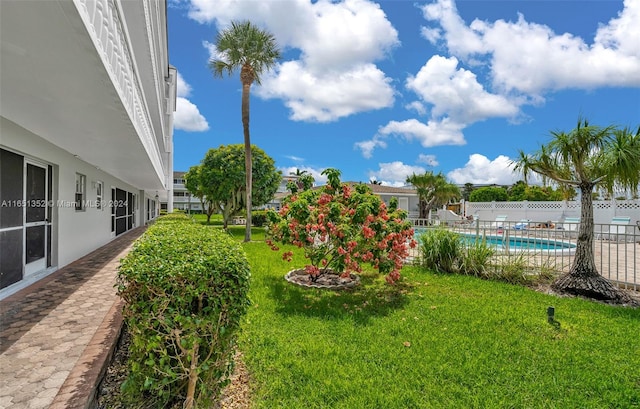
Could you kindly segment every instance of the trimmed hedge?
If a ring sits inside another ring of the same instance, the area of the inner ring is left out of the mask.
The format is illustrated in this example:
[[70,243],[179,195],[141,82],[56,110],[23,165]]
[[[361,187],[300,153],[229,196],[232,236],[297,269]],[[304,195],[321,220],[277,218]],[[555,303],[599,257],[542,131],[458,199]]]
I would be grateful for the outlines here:
[[258,210],[260,211],[256,211],[252,212],[252,225],[258,227],[263,227],[267,221],[267,212],[263,210]]
[[182,214],[170,214],[159,218],[135,244],[131,252],[122,260],[117,279],[118,294],[126,301],[124,316],[132,338],[129,363],[130,374],[122,389],[132,402],[152,402],[151,407],[170,407],[181,402],[185,408],[196,406],[208,407],[219,395],[233,369],[234,347],[240,320],[247,310],[250,272],[246,256],[239,244],[221,230],[204,227],[195,223]]

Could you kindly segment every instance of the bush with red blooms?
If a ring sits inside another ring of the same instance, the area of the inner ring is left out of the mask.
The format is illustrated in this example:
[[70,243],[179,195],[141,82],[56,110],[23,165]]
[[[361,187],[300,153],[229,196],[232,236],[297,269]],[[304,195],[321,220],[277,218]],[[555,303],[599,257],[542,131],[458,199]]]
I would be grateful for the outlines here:
[[[344,277],[349,277],[352,272],[361,272],[361,262],[370,263],[381,273],[386,275],[386,281],[392,284],[399,279],[403,261],[409,256],[409,249],[416,246],[411,225],[406,219],[407,213],[403,210],[397,208],[397,199],[393,198],[388,206],[365,184],[357,184],[352,187],[339,181],[340,171],[336,169],[327,169],[322,173],[327,175],[328,183],[320,189],[314,190],[310,189],[292,194],[285,199],[279,212],[272,210],[268,211],[267,243],[273,250],[279,251],[277,244],[292,244],[304,250],[304,255],[311,263],[304,268],[314,283],[323,273],[330,271],[339,272]],[[282,258],[290,262],[293,255],[292,251],[285,251]]]

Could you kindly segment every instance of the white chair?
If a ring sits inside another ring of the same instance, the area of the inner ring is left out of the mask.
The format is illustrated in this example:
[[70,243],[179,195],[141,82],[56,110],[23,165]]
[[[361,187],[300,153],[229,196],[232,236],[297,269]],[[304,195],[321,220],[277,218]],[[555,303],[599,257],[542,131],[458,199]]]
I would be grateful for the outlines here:
[[580,223],[580,217],[566,217],[563,221],[562,223],[562,227],[564,230],[571,231],[575,231],[577,230]]
[[493,228],[502,229],[505,221],[506,221],[508,216],[506,215],[499,215],[497,216],[496,216],[495,220],[492,224],[492,226]]
[[608,234],[601,236],[609,240],[619,241],[620,238],[623,242],[626,237],[626,228],[630,223],[630,217],[622,216],[616,216],[618,217],[613,217],[609,225],[609,229]]

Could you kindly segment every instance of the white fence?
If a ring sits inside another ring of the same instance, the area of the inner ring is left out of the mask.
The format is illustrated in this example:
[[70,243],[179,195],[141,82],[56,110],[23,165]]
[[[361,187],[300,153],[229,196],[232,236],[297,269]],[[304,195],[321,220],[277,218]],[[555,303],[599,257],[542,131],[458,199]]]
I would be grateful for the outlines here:
[[[579,201],[536,202],[531,201],[524,201],[520,202],[462,202],[463,217],[470,216],[483,220],[495,220],[496,216],[507,215],[506,221],[528,220],[545,222],[550,221],[556,224],[561,222],[568,218],[579,218],[581,214],[581,205]],[[594,217],[594,224],[610,224],[614,217],[630,217],[630,225],[636,225],[640,220],[640,200],[599,200],[593,201]]]

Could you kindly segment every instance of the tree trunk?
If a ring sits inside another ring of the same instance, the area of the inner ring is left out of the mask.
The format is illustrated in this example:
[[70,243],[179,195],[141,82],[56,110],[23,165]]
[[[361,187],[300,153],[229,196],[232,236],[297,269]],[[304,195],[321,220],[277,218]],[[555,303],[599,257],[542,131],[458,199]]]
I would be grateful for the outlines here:
[[246,219],[245,242],[251,241],[251,233],[252,217],[251,213],[252,203],[252,160],[250,134],[249,126],[250,120],[250,88],[253,81],[253,77],[245,72],[245,67],[243,67],[241,75],[242,85],[242,118],[245,150],[246,192]]
[[558,292],[587,297],[588,298],[619,303],[631,302],[630,298],[604,277],[600,275],[595,264],[593,243],[594,237],[594,228],[592,195],[593,184],[584,183],[579,186],[581,191],[581,217],[578,230],[577,247],[572,267],[568,273],[560,277],[552,284],[552,288]]
[[419,199],[419,218],[424,219],[425,219],[428,217],[427,210],[426,201],[422,199]]
[[191,409],[194,407],[195,399],[195,392],[198,379],[198,373],[197,369],[198,363],[198,356],[199,344],[196,343],[193,348],[191,358],[191,362],[189,370],[188,382],[188,386],[187,393],[185,401],[183,405],[184,409]]

